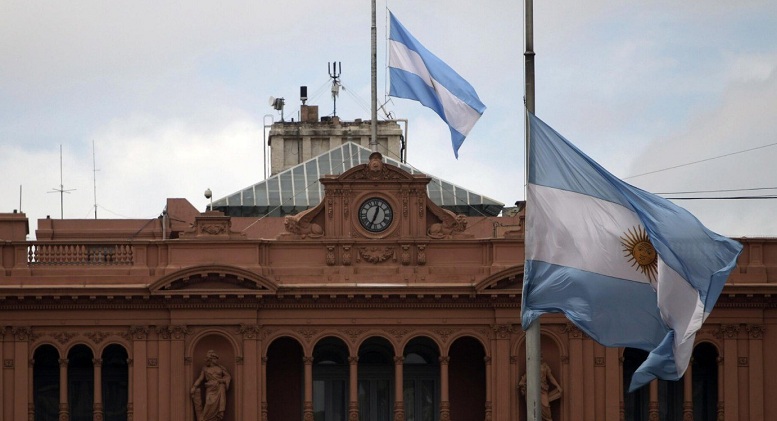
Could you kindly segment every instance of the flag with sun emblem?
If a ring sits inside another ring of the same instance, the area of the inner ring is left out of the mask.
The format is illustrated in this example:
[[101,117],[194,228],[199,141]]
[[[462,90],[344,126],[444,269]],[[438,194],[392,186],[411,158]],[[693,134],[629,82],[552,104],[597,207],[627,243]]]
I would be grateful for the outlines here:
[[526,257],[522,302],[522,324],[525,329],[542,313],[561,312],[584,332],[604,346],[640,348],[651,353],[633,375],[630,390],[635,390],[654,379],[677,380],[682,376],[690,360],[696,332],[712,309],[742,249],[741,244],[710,231],[688,212],[667,200],[634,187],[613,176],[534,115],[529,114],[530,130],[529,175],[527,194]]

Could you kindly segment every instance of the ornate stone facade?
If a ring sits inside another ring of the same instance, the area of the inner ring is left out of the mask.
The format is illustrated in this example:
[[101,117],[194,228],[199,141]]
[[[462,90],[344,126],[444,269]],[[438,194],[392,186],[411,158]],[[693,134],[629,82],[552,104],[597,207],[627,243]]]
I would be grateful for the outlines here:
[[[372,163],[321,180],[326,190],[320,205],[291,219],[227,217],[213,212],[201,214],[185,201],[171,198],[166,206],[170,218],[149,220],[40,221],[37,241],[17,237],[18,225],[28,223],[23,213],[0,217],[0,359],[2,366],[0,420],[35,419],[36,410],[66,421],[72,414],[104,420],[194,420],[195,412],[189,392],[203,366],[202,356],[213,349],[232,383],[225,389],[225,421],[268,421],[317,418],[322,413],[351,420],[383,410],[396,421],[432,411],[438,420],[525,420],[525,407],[518,385],[525,366],[520,310],[523,263],[523,214],[507,217],[459,217],[439,208],[424,194],[428,177],[409,174],[396,167]],[[632,396],[622,389],[637,352],[602,347],[559,315],[543,316],[542,346],[544,359],[565,393],[550,403],[553,420],[617,421],[641,409],[634,419],[655,419],[663,410],[689,420],[702,413],[723,420],[777,420],[777,402],[768,398],[777,388],[777,368],[768,351],[777,347],[773,314],[777,306],[777,239],[741,239],[746,248],[717,305],[696,338],[697,348],[687,376],[675,385],[655,384]],[[374,197],[393,210],[391,221],[372,229],[359,220],[362,209],[370,223],[379,219],[364,202]],[[68,392],[82,387],[93,392],[80,401]],[[676,398],[674,407],[665,408],[667,393]],[[692,401],[697,391],[713,403]]]

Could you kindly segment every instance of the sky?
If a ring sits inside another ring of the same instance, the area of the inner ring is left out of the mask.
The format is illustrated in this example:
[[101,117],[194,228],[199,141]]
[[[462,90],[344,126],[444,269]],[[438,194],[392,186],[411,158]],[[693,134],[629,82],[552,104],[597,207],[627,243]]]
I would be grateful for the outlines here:
[[[332,114],[328,62],[341,62],[343,91],[337,101],[337,114],[345,120],[370,117],[370,2],[365,0],[257,2],[237,1],[71,1],[2,0],[0,10],[0,213],[21,209],[29,218],[32,239],[39,218],[117,218],[155,218],[164,210],[166,198],[185,198],[202,211],[208,205],[203,193],[209,187],[217,200],[264,179],[264,124],[281,118],[268,102],[270,96],[286,98],[285,118],[295,117],[299,108],[299,86],[308,86],[308,104],[318,105],[320,115]],[[771,196],[777,193],[777,15],[773,0],[643,1],[593,0],[582,2],[534,2],[534,49],[536,56],[536,114],[615,175],[640,188],[669,197]],[[408,163],[420,170],[509,205],[524,198],[523,55],[525,49],[523,3],[510,0],[434,0],[416,1],[377,1],[378,101],[397,118],[408,119]],[[417,39],[471,83],[487,108],[454,159],[448,128],[434,112],[411,100],[387,98],[386,45],[387,7]],[[776,199],[720,200],[674,200],[697,216],[707,227],[725,236],[777,237]]]

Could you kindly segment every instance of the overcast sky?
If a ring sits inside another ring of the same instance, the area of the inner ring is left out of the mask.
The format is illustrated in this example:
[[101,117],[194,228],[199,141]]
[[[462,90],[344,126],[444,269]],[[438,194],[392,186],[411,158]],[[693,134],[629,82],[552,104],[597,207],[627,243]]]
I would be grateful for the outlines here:
[[[327,62],[341,61],[344,88],[337,102],[338,115],[345,120],[370,117],[370,2],[365,0],[256,2],[232,1],[68,1],[2,0],[0,4],[0,213],[22,208],[35,230],[38,218],[60,215],[60,164],[60,144],[63,150],[64,211],[65,218],[94,218],[95,193],[99,218],[156,218],[169,197],[183,197],[203,211],[207,203],[202,191],[211,187],[215,200],[263,180],[263,121],[281,118],[267,103],[270,96],[286,98],[286,118],[297,116],[299,85],[308,85],[309,101],[324,115],[332,113]],[[714,191],[703,196],[774,195],[777,191],[777,11],[773,0],[733,1],[534,1],[537,115],[614,174],[639,187],[657,193]],[[431,51],[451,66],[474,86],[487,108],[454,159],[448,128],[432,111],[410,100],[392,99],[386,106],[396,117],[409,119],[409,162],[418,169],[510,205],[524,197],[523,98],[523,3],[510,0],[461,1],[454,0],[378,1],[378,89],[381,103],[386,93],[386,6]],[[677,200],[711,229],[729,236],[777,236],[776,199],[758,200]]]

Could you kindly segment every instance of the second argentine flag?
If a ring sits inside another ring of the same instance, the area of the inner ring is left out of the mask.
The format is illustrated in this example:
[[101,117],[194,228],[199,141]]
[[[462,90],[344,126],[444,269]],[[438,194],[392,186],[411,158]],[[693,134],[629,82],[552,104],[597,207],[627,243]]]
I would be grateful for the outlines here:
[[639,348],[651,352],[632,378],[631,391],[655,379],[678,380],[686,370],[693,350],[695,335],[717,300],[742,248],[739,243],[709,231],[690,213],[665,199],[631,186],[612,175],[535,116],[529,113],[530,131],[529,174],[526,227],[526,262],[523,288],[522,323],[525,329],[544,312],[562,312],[576,325],[598,342],[606,346]]
[[430,52],[405,29],[392,13],[390,13],[389,59],[390,77],[390,96],[416,100],[435,111],[449,126],[455,156],[458,158],[458,151],[465,138],[486,108],[471,85],[446,64]]

